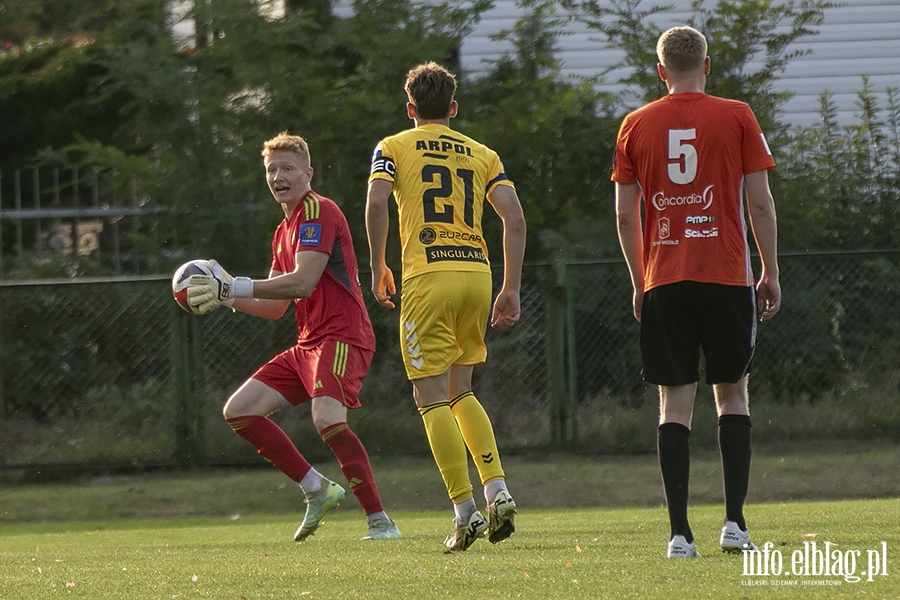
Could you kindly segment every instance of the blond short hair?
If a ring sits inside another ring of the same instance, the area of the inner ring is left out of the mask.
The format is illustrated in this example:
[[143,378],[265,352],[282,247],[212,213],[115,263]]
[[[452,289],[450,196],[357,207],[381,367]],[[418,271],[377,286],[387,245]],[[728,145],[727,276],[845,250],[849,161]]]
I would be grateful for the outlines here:
[[416,109],[416,113],[420,118],[430,120],[448,118],[456,89],[456,77],[442,66],[434,62],[428,62],[415,67],[408,72],[404,88],[409,101]]
[[679,72],[689,72],[702,67],[707,56],[708,48],[706,38],[696,29],[686,26],[671,28],[661,34],[657,42],[656,51],[660,64],[667,70]]
[[308,145],[305,139],[300,136],[288,134],[285,130],[263,144],[262,156],[267,157],[276,151],[286,151],[295,153],[299,155],[306,165],[309,165],[310,159]]

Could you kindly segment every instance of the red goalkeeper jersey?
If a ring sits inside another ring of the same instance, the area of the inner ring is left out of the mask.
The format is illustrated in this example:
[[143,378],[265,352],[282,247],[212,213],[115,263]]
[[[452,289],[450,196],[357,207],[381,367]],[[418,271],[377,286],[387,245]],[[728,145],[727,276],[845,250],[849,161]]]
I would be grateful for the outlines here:
[[375,339],[371,323],[364,302],[358,278],[358,265],[347,221],[340,209],[333,201],[310,190],[289,218],[280,223],[274,234],[272,244],[273,257],[270,269],[284,273],[294,272],[296,263],[295,257],[297,252],[314,251],[327,253],[329,257],[327,265],[311,296],[293,300],[298,332],[297,345],[306,349],[317,347],[325,340],[338,340],[357,347],[374,351]]
[[668,95],[627,115],[623,121],[617,139],[612,181],[624,184],[639,183],[643,195],[645,289],[685,280],[736,286],[748,286],[753,284],[742,196],[744,175],[774,167],[774,161],[756,118],[747,104],[700,93],[679,93]]

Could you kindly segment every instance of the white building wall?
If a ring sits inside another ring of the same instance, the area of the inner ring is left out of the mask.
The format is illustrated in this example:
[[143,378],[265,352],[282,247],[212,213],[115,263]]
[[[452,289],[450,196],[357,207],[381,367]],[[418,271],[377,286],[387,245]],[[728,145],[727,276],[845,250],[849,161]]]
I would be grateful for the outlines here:
[[[811,54],[793,59],[774,87],[776,91],[792,91],[796,96],[784,105],[784,120],[791,124],[807,126],[818,122],[819,95],[826,90],[832,93],[840,124],[858,123],[857,94],[862,87],[862,74],[867,76],[883,108],[888,86],[900,88],[900,0],[842,0],[841,6],[824,10],[824,24],[817,28],[818,35],[801,37],[788,50],[810,50]],[[515,0],[497,0],[494,7],[486,13],[461,46],[462,69],[475,74],[486,71],[488,62],[512,50],[510,43],[491,41],[490,36],[502,30],[510,30],[524,13]],[[622,60],[624,53],[614,48],[608,48],[598,33],[578,23],[568,25],[567,34],[558,39],[564,73],[576,75],[597,75],[611,68]],[[660,29],[685,23],[690,14],[690,0],[671,0],[675,10],[653,16]],[[616,82],[626,73],[613,69],[606,74],[604,88],[621,95],[625,87]],[[641,103],[637,97],[628,101],[634,108]],[[646,9],[657,4],[647,1]]]

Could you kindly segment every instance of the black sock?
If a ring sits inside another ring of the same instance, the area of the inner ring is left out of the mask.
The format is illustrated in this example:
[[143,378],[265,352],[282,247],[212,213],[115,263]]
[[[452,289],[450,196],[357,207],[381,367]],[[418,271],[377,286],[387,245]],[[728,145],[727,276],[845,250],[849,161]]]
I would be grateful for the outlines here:
[[690,461],[689,442],[690,428],[678,423],[665,423],[658,427],[657,437],[659,462],[662,475],[667,506],[670,520],[671,536],[683,535],[688,543],[693,542],[693,536],[688,522],[687,511],[689,491],[689,483]]
[[727,414],[719,417],[718,422],[718,438],[722,464],[726,514],[726,519],[735,522],[742,530],[746,531],[743,509],[748,490],[751,455],[751,418],[746,415]]

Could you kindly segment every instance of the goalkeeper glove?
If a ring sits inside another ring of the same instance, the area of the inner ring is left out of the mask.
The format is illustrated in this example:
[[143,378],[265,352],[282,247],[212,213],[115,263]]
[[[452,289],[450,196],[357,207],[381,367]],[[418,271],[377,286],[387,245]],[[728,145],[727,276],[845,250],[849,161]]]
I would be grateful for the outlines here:
[[253,297],[253,283],[251,279],[246,277],[233,277],[214,260],[210,260],[206,263],[213,276],[203,275],[194,275],[189,278],[187,293],[188,302],[198,314],[205,314],[213,310],[223,303],[230,305],[235,297]]

